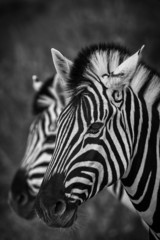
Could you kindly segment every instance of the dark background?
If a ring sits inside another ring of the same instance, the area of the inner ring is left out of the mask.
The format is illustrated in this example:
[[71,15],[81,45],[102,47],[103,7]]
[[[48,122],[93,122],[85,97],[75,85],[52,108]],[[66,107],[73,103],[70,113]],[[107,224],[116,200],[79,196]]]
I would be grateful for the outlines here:
[[41,79],[44,79],[55,72],[52,62],[50,51],[51,47],[56,48],[69,58],[73,59],[81,48],[92,43],[105,42],[117,42],[126,46],[133,52],[137,51],[143,43],[147,46],[144,51],[143,57],[148,64],[159,71],[160,67],[160,1],[156,0],[123,0],[119,1],[111,0],[42,0],[1,0],[0,3],[0,240],[30,239],[39,240],[45,239],[49,240],[70,239],[116,240],[123,239],[123,240],[146,239],[146,233],[141,224],[140,220],[131,212],[120,204],[104,190],[101,194],[86,204],[82,206],[79,212],[79,219],[76,227],[68,231],[50,229],[38,220],[29,222],[20,218],[10,210],[7,204],[7,195],[10,184],[14,174],[20,163],[24,153],[28,129],[33,117],[31,113],[33,93],[31,78],[32,74],[38,74]]

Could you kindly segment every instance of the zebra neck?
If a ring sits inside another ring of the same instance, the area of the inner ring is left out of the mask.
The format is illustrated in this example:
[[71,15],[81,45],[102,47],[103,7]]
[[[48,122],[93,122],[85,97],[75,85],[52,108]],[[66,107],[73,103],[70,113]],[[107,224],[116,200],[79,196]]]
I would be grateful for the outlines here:
[[135,113],[134,119],[137,121],[132,121],[132,132],[134,129],[134,136],[132,159],[131,157],[129,167],[122,180],[122,182],[135,208],[139,213],[143,219],[150,227],[155,233],[160,233],[159,219],[158,212],[160,213],[160,187],[159,189],[160,182],[159,178],[160,174],[160,127],[159,120],[160,120],[158,108],[156,104],[148,105],[144,99],[138,99],[138,98],[134,101],[138,103],[134,109]]

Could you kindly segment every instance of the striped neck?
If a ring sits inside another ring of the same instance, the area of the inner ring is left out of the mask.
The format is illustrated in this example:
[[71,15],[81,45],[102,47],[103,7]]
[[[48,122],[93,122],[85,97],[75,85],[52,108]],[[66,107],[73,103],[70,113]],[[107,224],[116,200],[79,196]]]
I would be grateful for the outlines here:
[[[160,132],[159,119],[160,121],[159,113],[157,107],[157,103],[151,105],[146,102],[144,98],[140,98],[133,93],[132,105],[131,109],[127,108],[126,111],[127,115],[131,118],[129,129],[129,136],[134,139],[133,144],[133,151],[130,164],[125,174],[122,179],[122,182],[135,208],[146,222],[155,232],[159,232],[159,217],[155,214],[154,214],[156,207],[160,207],[158,202],[160,193],[159,186],[160,166],[159,159],[160,149],[159,151],[160,142]],[[126,105],[129,104],[129,100]]]

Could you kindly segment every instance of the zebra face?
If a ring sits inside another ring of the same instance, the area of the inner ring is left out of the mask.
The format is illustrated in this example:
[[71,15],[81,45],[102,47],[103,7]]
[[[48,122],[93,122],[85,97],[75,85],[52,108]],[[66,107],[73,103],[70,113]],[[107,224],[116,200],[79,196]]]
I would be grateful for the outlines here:
[[[107,150],[104,146],[106,143],[104,137],[108,134],[108,138],[113,130],[113,122],[122,117],[121,112],[119,109],[120,103],[120,99],[116,102],[110,104],[109,100],[105,102],[104,106],[101,106],[95,102],[95,96],[93,93],[94,86],[87,89],[83,96],[78,96],[79,101],[75,106],[76,99],[71,102],[61,114],[58,123],[58,129],[56,145],[52,160],[47,170],[44,181],[41,187],[41,190],[38,195],[36,206],[37,213],[49,226],[60,227],[68,227],[73,223],[76,218],[77,212],[77,207],[82,203],[96,194],[103,189],[106,185],[110,185],[114,180],[119,178],[119,175],[124,173],[124,168],[122,168],[120,173],[118,164],[116,164],[111,175],[111,167],[114,163],[115,157],[113,153],[110,157]],[[112,144],[116,139],[112,140],[110,136],[109,140]],[[126,134],[121,130],[122,138]],[[63,177],[60,183],[58,179],[61,176]],[[124,131],[125,127],[122,121],[122,125]],[[102,91],[104,91],[102,84],[101,86]],[[116,153],[119,154],[115,146]],[[98,100],[98,96],[96,96],[96,100]],[[55,184],[58,187],[55,189]],[[91,108],[88,106],[95,106]]]
[[[115,182],[120,178],[122,178],[128,166],[128,161],[131,157],[132,150],[128,138],[128,126],[126,121],[125,110],[126,102],[132,97],[132,90],[128,86],[135,73],[137,67],[139,56],[139,52],[129,58],[127,53],[119,48],[115,47],[98,45],[86,50],[79,55],[70,70],[67,60],[58,52],[53,50],[53,58],[58,72],[64,80],[68,81],[68,89],[71,95],[71,101],[62,112],[58,121],[58,130],[54,154],[45,174],[37,199],[35,207],[38,215],[50,226],[61,227],[68,227],[74,222],[77,210],[77,206],[93,196],[103,189],[106,185],[108,186]],[[53,186],[53,182],[58,184],[56,190]],[[58,179],[60,176],[63,176],[60,183]]]
[[20,167],[16,173],[14,177],[9,195],[9,202],[11,206],[18,215],[29,220],[35,216],[33,209],[35,201],[36,196],[39,190],[43,177],[52,155],[54,150],[56,133],[57,131],[57,119],[61,110],[63,106],[63,102],[57,97],[61,97],[62,101],[62,96],[59,96],[59,91],[62,92],[62,88],[59,84],[59,80],[55,77],[47,80],[46,82],[40,85],[40,82],[36,82],[36,86],[35,87],[37,91],[34,102],[34,111],[36,114],[35,118],[30,127],[29,132],[25,154]]

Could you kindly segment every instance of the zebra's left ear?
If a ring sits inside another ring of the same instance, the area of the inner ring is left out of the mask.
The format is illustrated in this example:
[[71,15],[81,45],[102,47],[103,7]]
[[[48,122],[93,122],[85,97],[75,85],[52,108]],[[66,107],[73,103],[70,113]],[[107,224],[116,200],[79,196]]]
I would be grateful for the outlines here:
[[54,65],[57,72],[60,77],[63,81],[63,83],[65,86],[68,79],[70,71],[72,64],[72,62],[61,54],[60,52],[53,48],[52,47],[51,51]]
[[143,47],[144,49],[144,45],[143,45],[140,50],[139,50],[134,54],[128,58],[122,63],[111,73],[110,77],[110,81],[108,81],[108,85],[110,85],[106,87],[112,88],[116,88],[114,89],[121,87],[128,85],[129,85],[130,81],[133,77],[135,73],[139,62],[141,58]]

